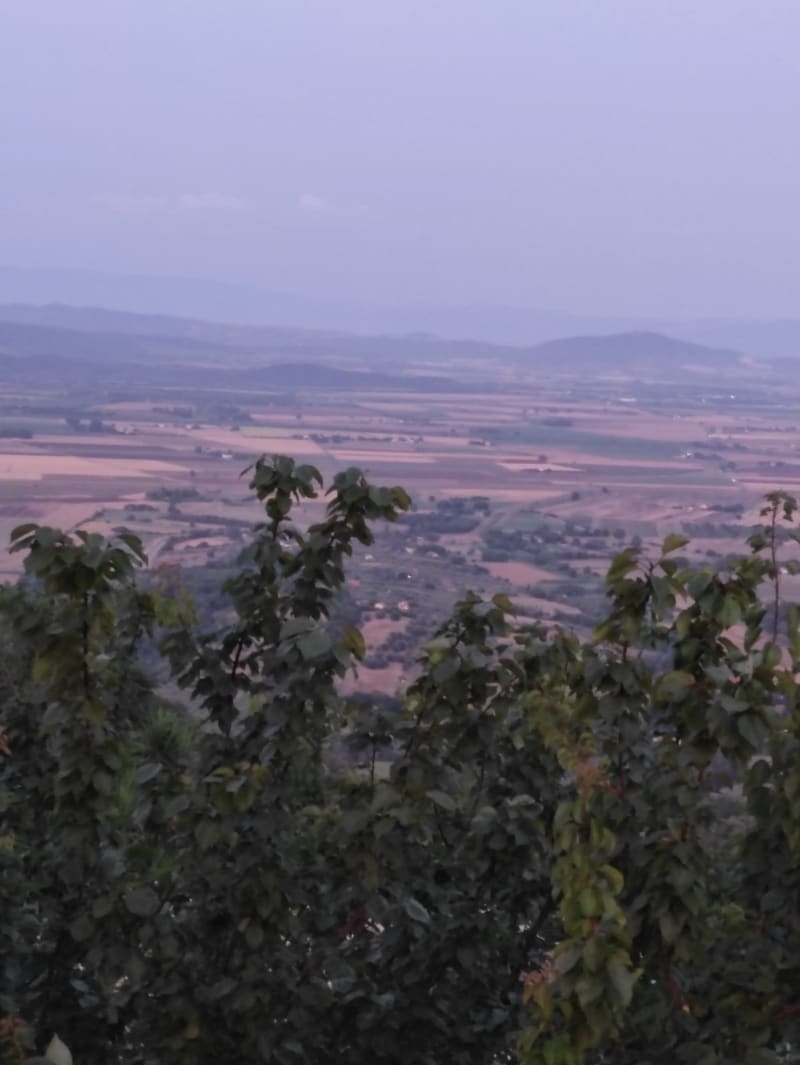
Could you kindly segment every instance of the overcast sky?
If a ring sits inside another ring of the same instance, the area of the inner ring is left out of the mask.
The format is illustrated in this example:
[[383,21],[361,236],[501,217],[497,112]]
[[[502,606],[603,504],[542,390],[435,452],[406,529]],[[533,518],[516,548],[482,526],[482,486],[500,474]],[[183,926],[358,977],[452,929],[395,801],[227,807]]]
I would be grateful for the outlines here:
[[56,267],[209,277],[330,297],[391,302],[501,303],[599,313],[686,315],[797,315],[800,311],[800,2],[796,0],[0,0],[0,263],[5,266]]

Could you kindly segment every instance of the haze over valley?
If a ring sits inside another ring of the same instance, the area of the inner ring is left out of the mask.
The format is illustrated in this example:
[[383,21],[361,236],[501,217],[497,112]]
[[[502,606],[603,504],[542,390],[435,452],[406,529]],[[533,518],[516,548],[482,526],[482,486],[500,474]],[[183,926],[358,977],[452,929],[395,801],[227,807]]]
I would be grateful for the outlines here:
[[800,91],[799,0],[2,0],[0,17],[0,1065],[798,1065],[800,1061]]
[[[588,632],[604,611],[602,576],[613,554],[633,542],[652,552],[668,532],[692,536],[692,559],[709,560],[739,549],[769,489],[800,490],[800,361],[712,347],[660,333],[638,332],[566,337],[523,346],[420,335],[380,335],[279,326],[243,325],[61,305],[0,306],[0,538],[27,520],[112,534],[126,528],[141,536],[153,570],[180,573],[210,621],[218,608],[211,590],[228,572],[258,515],[239,473],[262,453],[284,453],[317,466],[326,477],[357,464],[378,484],[402,484],[412,495],[413,509],[355,560],[343,610],[365,631],[370,656],[358,682],[392,696],[414,672],[417,652],[435,617],[444,617],[465,586],[483,594],[509,593],[522,617],[569,621]],[[19,572],[19,555],[2,555],[0,570],[9,579]]]

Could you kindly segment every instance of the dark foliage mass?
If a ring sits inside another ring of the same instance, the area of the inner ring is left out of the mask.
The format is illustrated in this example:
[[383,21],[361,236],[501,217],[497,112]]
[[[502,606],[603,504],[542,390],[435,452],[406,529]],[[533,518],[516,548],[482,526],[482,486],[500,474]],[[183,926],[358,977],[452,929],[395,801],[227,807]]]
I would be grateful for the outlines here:
[[[365,655],[361,633],[329,619],[354,544],[371,542],[374,521],[395,519],[410,501],[401,489],[370,486],[356,469],[334,478],[324,519],[304,530],[294,523],[295,504],[323,490],[317,470],[275,457],[249,471],[265,514],[225,591],[231,606],[224,631],[200,632],[186,594],[137,579],[144,558],[139,541],[23,525],[13,533],[13,549],[25,552],[25,577],[0,593],[0,1060],[18,1063],[43,1050],[56,1032],[79,1065],[191,1065],[244,1062],[440,1065],[655,1063],[750,1065],[797,1061],[800,1038],[800,722],[795,678],[800,658],[797,612],[780,601],[796,503],[779,493],[770,497],[747,554],[720,567],[686,568],[676,558],[685,540],[669,536],[654,561],[629,548],[616,558],[608,575],[609,615],[586,643],[559,627],[514,624],[512,603],[466,595],[420,654],[419,674],[397,704],[340,696],[337,681]],[[171,684],[157,688],[142,664],[155,637],[170,668]]]

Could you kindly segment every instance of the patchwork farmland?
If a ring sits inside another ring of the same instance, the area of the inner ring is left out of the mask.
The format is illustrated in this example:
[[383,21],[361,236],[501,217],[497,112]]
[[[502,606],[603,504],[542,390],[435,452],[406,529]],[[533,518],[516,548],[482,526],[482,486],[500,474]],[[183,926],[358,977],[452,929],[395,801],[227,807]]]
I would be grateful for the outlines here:
[[[757,519],[764,492],[777,488],[800,492],[800,382],[787,381],[781,367],[732,366],[722,388],[715,376],[672,365],[668,381],[600,369],[595,374],[509,362],[506,356],[437,364],[435,387],[424,387],[432,366],[413,362],[389,385],[375,386],[357,359],[344,386],[331,387],[324,374],[306,366],[291,388],[260,383],[257,357],[250,353],[232,374],[220,367],[171,364],[170,379],[162,382],[151,366],[106,368],[97,380],[84,371],[55,374],[52,384],[19,359],[0,362],[0,542],[25,521],[110,533],[124,527],[142,536],[152,568],[178,568],[204,604],[212,574],[218,585],[260,514],[240,473],[262,453],[283,453],[317,466],[326,477],[347,466],[360,466],[375,483],[401,484],[413,495],[414,509],[395,526],[381,529],[375,546],[355,557],[343,607],[365,631],[369,648],[365,679],[390,693],[413,666],[415,650],[464,589],[509,593],[523,616],[591,625],[603,609],[602,576],[612,554],[632,542],[652,551],[667,532],[682,531],[694,539],[687,552],[696,559],[741,550],[749,525]],[[19,557],[1,552],[0,579],[12,579],[19,571]],[[321,514],[321,502],[304,507],[308,521]],[[254,384],[244,386],[250,364]]]

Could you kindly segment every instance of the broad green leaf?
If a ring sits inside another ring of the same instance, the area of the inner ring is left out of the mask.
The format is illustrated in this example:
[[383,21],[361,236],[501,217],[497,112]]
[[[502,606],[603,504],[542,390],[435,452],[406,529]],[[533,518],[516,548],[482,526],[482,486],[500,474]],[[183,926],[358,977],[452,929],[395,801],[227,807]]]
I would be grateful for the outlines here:
[[603,995],[603,981],[595,976],[587,975],[580,977],[576,983],[575,988],[578,998],[582,1006],[586,1007]]
[[598,916],[601,910],[596,894],[589,888],[585,888],[579,893],[578,900],[581,913],[584,917],[591,917]]
[[677,533],[672,533],[666,536],[662,544],[661,553],[663,557],[685,546],[690,542],[688,537],[682,535]]
[[147,918],[153,916],[158,910],[161,904],[158,894],[150,887],[144,887],[127,892],[122,898],[129,912],[138,916]]
[[428,797],[437,805],[449,812],[453,812],[457,810],[457,804],[451,795],[439,790],[432,790],[427,792]]
[[611,884],[614,893],[618,895],[622,892],[624,885],[624,876],[617,868],[611,865],[603,865],[599,871],[604,874]]
[[397,486],[392,489],[394,497],[394,504],[399,510],[407,511],[410,507],[412,502],[411,498],[403,488]]
[[349,625],[345,627],[343,636],[345,645],[355,656],[358,660],[363,660],[366,654],[366,645],[364,637],[361,631],[353,626]]
[[308,632],[314,629],[314,623],[312,619],[305,617],[290,617],[281,624],[280,637],[282,640],[291,638]]
[[73,1065],[73,1057],[67,1045],[54,1033],[47,1047],[45,1054],[46,1059],[54,1065]]
[[156,763],[146,763],[137,767],[134,774],[134,778],[137,784],[145,784],[152,780],[160,774],[162,770],[162,766]]
[[249,924],[245,932],[245,940],[249,948],[253,950],[258,950],[262,945],[264,938],[264,931],[262,927],[256,924]]
[[133,533],[128,531],[117,533],[117,538],[124,543],[135,556],[143,563],[147,563],[147,557],[144,551],[141,539]]
[[93,920],[88,914],[84,913],[75,919],[71,924],[69,928],[70,934],[76,942],[82,942],[90,938],[93,934],[95,930],[95,925]]
[[224,977],[215,983],[209,991],[209,995],[212,1000],[218,1000],[228,995],[238,987],[238,981],[232,977]]
[[658,683],[658,693],[660,697],[674,701],[681,701],[695,685],[695,679],[693,675],[684,671],[675,670],[663,675]]
[[607,574],[606,582],[609,583],[619,580],[635,569],[638,564],[639,551],[635,548],[627,548],[615,556],[612,561]]
[[731,594],[729,594],[724,597],[719,613],[719,619],[721,624],[727,628],[737,624],[742,620],[742,614],[741,607],[736,597]]
[[107,716],[107,711],[104,705],[98,699],[87,699],[83,705],[83,716],[88,723],[97,726],[101,726],[106,722]]
[[779,1065],[787,1059],[780,1056],[774,1051],[762,1046],[751,1046],[746,1049],[742,1061],[742,1065]]
[[51,675],[53,670],[53,664],[47,657],[41,656],[36,658],[33,664],[31,672],[31,679],[36,683],[43,681]]
[[321,657],[329,652],[332,646],[332,642],[328,633],[324,630],[318,628],[304,636],[300,637],[297,642],[297,646],[304,659],[311,660]]
[[9,540],[13,544],[29,537],[39,529],[38,523],[23,523],[13,528],[10,534]]
[[714,571],[707,567],[694,573],[689,580],[687,586],[688,593],[693,599],[697,600],[708,588],[714,580]]
[[417,900],[413,898],[410,898],[405,901],[404,906],[406,913],[415,921],[426,925],[430,924],[430,915],[427,909]]
[[666,944],[673,944],[677,938],[680,932],[680,925],[674,916],[670,911],[666,911],[660,915],[658,922],[661,935]]
[[565,975],[573,969],[582,956],[582,947],[580,943],[567,943],[564,948],[560,947],[556,949],[555,956],[555,965],[556,969],[560,975]]
[[746,713],[740,715],[736,720],[736,727],[741,736],[749,743],[751,747],[757,750],[761,748],[765,740],[766,730],[762,721],[757,715],[750,713]]
[[635,980],[635,974],[619,960],[612,960],[608,963],[607,970],[609,980],[621,1005],[627,1007],[631,1002]]
[[108,896],[104,896],[95,900],[92,907],[92,911],[93,915],[96,919],[100,919],[106,916],[114,910],[114,901],[112,897]]

